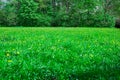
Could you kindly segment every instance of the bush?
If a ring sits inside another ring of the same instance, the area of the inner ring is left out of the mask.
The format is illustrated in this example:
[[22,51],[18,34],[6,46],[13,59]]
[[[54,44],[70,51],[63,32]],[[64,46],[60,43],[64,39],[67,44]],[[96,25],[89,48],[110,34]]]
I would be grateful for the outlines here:
[[94,26],[97,27],[114,27],[115,25],[115,21],[114,17],[110,16],[112,15],[106,14],[102,14],[104,15],[97,15],[94,20]]
[[120,28],[120,19],[117,19],[115,25],[116,28]]
[[36,26],[51,26],[51,17],[47,15],[37,15],[40,17],[37,18],[37,22]]

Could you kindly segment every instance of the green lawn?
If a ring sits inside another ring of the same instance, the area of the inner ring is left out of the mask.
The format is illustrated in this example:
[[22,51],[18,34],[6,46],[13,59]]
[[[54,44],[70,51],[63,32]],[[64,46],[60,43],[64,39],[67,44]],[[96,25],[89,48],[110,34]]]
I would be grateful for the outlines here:
[[41,80],[97,80],[120,80],[120,31],[119,29],[109,28],[0,28],[0,79],[3,80],[34,80],[38,79]]

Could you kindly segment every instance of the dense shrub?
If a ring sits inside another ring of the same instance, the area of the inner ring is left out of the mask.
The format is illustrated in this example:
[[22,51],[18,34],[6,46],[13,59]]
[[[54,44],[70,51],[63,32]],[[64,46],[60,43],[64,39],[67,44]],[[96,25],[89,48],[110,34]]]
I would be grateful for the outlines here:
[[103,14],[105,15],[98,15],[94,18],[96,19],[92,19],[94,20],[94,26],[97,27],[114,27],[115,25],[115,21],[114,17],[111,16],[107,14]]
[[117,19],[115,25],[116,28],[120,28],[120,19]]
[[76,0],[66,1],[68,0],[51,0],[53,1],[47,0],[12,0],[5,3],[0,3],[0,25],[7,26],[57,26],[80,27],[111,27],[115,26],[115,20],[113,16],[107,11],[106,10],[105,3],[106,2],[97,0],[98,1],[92,0],[88,1]]

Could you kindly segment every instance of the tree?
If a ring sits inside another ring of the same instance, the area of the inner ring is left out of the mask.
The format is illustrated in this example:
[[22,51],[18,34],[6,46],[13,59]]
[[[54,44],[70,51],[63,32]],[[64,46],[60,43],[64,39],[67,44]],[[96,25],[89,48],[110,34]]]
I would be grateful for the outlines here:
[[120,7],[118,3],[120,2],[119,0],[114,1],[112,0],[89,0],[85,1],[81,0],[9,0],[5,3],[0,3],[2,6],[0,4],[1,9],[0,10],[0,21],[1,19],[0,25],[13,26],[71,26],[78,27],[76,26],[98,27],[113,27],[115,22],[114,17],[120,16],[119,15],[120,9],[119,9]]
[[0,24],[2,25],[9,26],[13,26],[17,25],[17,18],[14,7],[12,5],[12,1],[9,1],[5,2],[1,1],[1,3],[0,8],[1,6],[0,11]]

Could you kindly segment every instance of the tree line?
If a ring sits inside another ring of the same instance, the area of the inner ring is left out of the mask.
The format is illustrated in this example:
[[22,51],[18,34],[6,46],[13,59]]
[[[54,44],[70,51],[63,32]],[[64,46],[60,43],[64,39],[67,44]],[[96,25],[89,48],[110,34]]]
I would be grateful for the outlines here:
[[115,25],[115,21],[120,15],[120,7],[119,5],[120,1],[118,0],[80,0],[0,0],[0,26],[37,26],[51,26],[56,27],[60,26],[71,27],[85,27],[83,26],[92,27],[114,27]]

